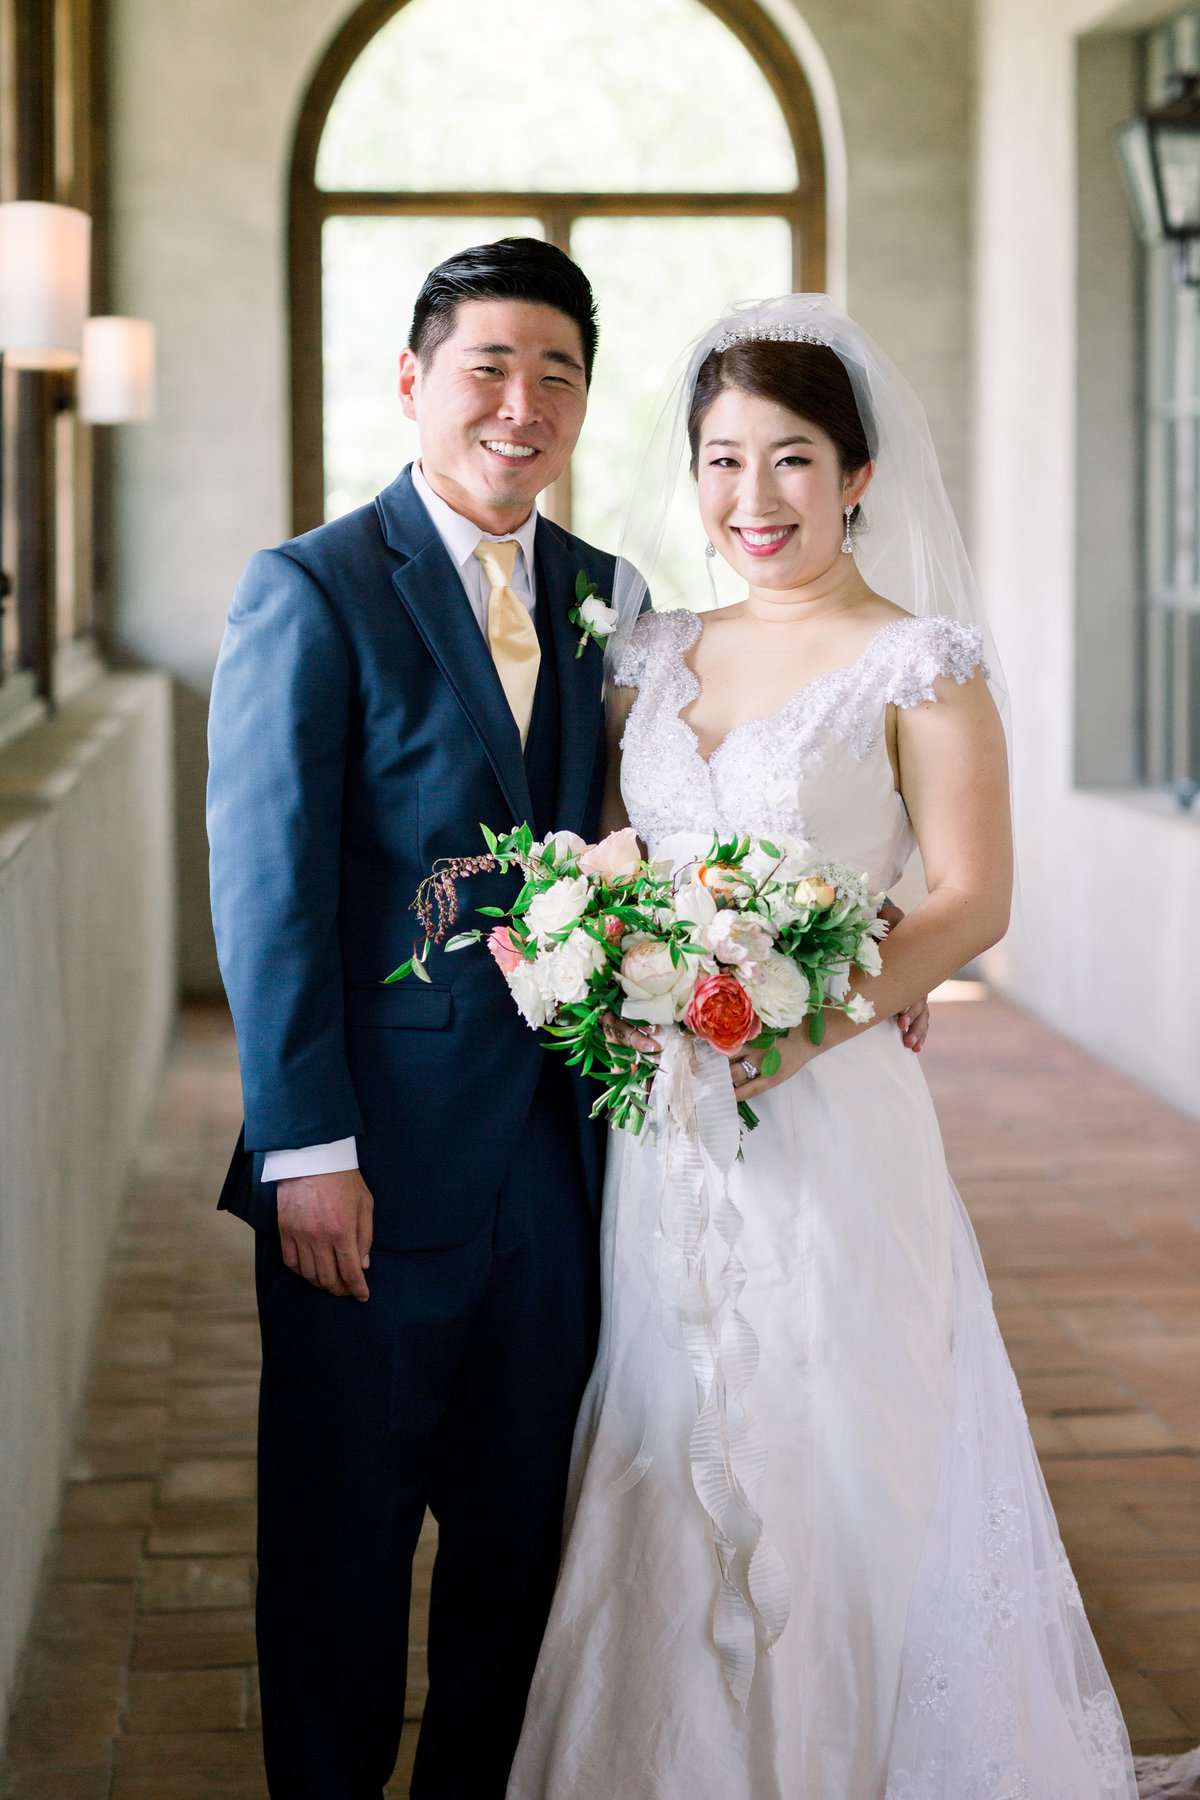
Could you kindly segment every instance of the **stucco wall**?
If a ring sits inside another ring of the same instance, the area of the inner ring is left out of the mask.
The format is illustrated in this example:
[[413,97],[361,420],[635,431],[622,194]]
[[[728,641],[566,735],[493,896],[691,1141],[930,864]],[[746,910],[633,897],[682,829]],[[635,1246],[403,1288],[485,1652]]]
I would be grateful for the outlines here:
[[[1084,789],[1074,786],[1076,682],[1108,679],[1087,657],[1077,671],[1076,586],[1089,578],[1088,562],[1076,558],[1077,285],[1075,252],[1077,183],[1089,173],[1077,165],[1075,89],[1077,36],[1166,15],[1167,6],[1114,10],[1082,0],[980,0],[978,163],[974,545],[982,589],[996,626],[1014,704],[1015,782],[1022,890],[1020,922],[992,964],[1013,996],[1071,1037],[1200,1115],[1200,937],[1192,921],[1200,882],[1200,821],[1180,815],[1166,801],[1132,791]],[[1128,432],[1112,440],[1110,456],[1135,455]],[[1105,142],[1085,132],[1085,155],[1111,154]],[[1128,383],[1126,358],[1113,367],[1113,383]],[[1102,411],[1093,388],[1084,418]],[[1114,732],[1128,729],[1115,708]]]
[[159,1077],[174,1005],[169,687],[161,674],[102,678],[56,715],[0,751],[0,1523],[0,1722],[4,1718],[48,1532],[53,1524],[126,1171]]
[[[186,0],[114,0],[114,193],[116,308],[156,319],[162,361],[158,421],[119,433],[119,643],[129,656],[162,665],[176,677],[183,980],[199,990],[218,982],[205,904],[202,808],[204,703],[230,592],[252,551],[287,534],[285,184],[294,121],[310,72],[349,8],[344,0]],[[924,397],[956,500],[966,497],[970,0],[810,0],[797,13],[789,0],[763,0],[782,25],[793,19],[821,62],[829,112],[840,108],[846,151],[848,210],[832,234],[846,245],[849,304],[905,369]]]

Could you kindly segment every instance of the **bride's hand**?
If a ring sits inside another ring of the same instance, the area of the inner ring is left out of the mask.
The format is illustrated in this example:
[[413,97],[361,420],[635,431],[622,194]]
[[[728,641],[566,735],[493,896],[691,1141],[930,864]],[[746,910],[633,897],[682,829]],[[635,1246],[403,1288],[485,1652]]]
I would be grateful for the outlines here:
[[792,1077],[819,1053],[809,1037],[807,1030],[795,1029],[777,1039],[775,1047],[781,1056],[780,1066],[772,1076],[764,1078],[758,1072],[764,1052],[746,1050],[729,1057],[736,1098],[740,1100],[751,1100]]

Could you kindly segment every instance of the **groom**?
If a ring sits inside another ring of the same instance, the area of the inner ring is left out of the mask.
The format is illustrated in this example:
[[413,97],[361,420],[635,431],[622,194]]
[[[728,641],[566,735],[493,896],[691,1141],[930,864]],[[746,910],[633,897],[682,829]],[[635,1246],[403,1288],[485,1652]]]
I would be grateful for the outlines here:
[[[426,1506],[440,1526],[430,1608],[429,1691],[411,1791],[416,1800],[501,1800],[556,1574],[572,1427],[595,1348],[603,1136],[587,1117],[592,1097],[522,1022],[489,956],[429,954],[430,983],[380,984],[414,944],[413,891],[439,858],[481,851],[479,824],[596,834],[604,772],[601,651],[568,618],[580,569],[610,597],[615,561],[536,514],[534,500],[566,467],[584,418],[597,332],[590,284],[565,254],[534,239],[507,239],[456,254],[425,280],[400,368],[402,405],[420,429],[420,458],[370,505],[251,560],[231,608],[212,693],[209,808],[213,913],[223,974],[238,1033],[246,1124],[220,1203],[255,1225],[263,1366],[260,1411],[258,1635],[266,1766],[272,1800],[379,1800],[394,1765],[403,1717],[411,1563]],[[515,879],[489,873],[463,888],[464,908],[511,903]]]

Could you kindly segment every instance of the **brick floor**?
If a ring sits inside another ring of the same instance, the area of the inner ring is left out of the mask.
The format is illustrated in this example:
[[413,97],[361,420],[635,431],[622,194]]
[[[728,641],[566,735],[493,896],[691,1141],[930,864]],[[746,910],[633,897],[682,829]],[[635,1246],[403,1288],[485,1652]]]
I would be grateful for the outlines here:
[[[218,1009],[189,1008],[131,1187],[62,1516],[30,1638],[0,1792],[16,1800],[257,1800],[266,1793],[260,1766],[252,1620],[254,1415],[257,1348],[249,1233],[212,1209],[240,1116],[235,1060],[228,1020]],[[1185,1749],[1200,1738],[1200,1129],[1010,1007],[988,1001],[938,1007],[926,1063],[954,1170],[980,1234],[1002,1320],[1067,1544],[1138,1750]],[[433,1544],[423,1541],[414,1593],[414,1647],[404,1744],[389,1796],[405,1794],[422,1694],[425,1611]]]

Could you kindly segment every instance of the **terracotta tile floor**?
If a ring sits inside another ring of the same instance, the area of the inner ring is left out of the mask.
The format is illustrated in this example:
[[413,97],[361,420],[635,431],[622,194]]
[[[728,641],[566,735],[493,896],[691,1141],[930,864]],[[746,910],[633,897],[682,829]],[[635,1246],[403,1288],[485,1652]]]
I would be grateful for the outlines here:
[[[228,1020],[218,1009],[189,1008],[131,1187],[61,1522],[29,1644],[0,1793],[16,1800],[255,1800],[266,1794],[259,1763],[252,1621],[254,1408],[257,1349],[249,1233],[212,1207],[240,1116],[235,1060]],[[1184,1749],[1200,1738],[1200,1129],[1004,1003],[939,1005],[927,1064],[953,1167],[974,1217],[1070,1554],[1139,1750]],[[406,1711],[418,1717],[431,1542],[424,1543],[415,1591],[414,1664]],[[415,1726],[410,1723],[390,1795],[405,1794]]]

